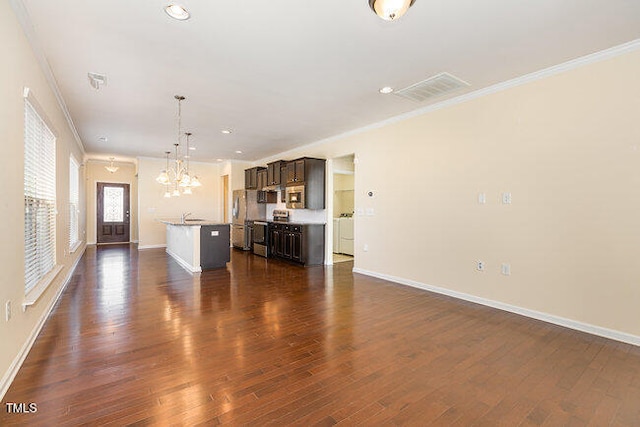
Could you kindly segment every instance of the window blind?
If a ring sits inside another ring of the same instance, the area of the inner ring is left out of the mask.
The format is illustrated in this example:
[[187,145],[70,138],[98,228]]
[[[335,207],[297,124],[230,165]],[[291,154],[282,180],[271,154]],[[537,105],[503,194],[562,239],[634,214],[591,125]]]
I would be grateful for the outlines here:
[[56,191],[56,174],[55,137],[49,128],[30,103],[25,99],[25,115],[24,144],[25,148],[24,175],[25,231],[25,294],[35,287],[42,278],[55,267]]
[[79,165],[72,155],[70,156],[69,179],[69,230],[68,228],[69,236],[69,249],[73,251],[79,240],[78,207],[79,209]]

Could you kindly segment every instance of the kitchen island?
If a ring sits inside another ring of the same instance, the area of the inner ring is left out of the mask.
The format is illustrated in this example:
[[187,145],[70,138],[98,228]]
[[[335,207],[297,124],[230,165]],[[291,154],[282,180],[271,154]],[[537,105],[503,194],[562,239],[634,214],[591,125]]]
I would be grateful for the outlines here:
[[183,267],[193,273],[200,272],[204,270],[225,267],[230,260],[230,225],[204,220],[192,220],[168,219],[159,221],[166,225],[166,252],[170,255]]

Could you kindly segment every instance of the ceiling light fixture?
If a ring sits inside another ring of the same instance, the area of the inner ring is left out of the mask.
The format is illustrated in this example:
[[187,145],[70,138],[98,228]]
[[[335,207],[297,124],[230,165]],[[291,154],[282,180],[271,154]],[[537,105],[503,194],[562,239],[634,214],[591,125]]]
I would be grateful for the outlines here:
[[232,132],[231,130],[225,129],[221,131],[221,133],[226,134],[231,134]]
[[[164,197],[176,196],[180,196],[180,188],[183,188],[183,194],[192,194],[192,188],[202,186],[197,176],[190,177],[190,170],[189,156],[187,155],[180,157],[180,143],[182,135],[181,122],[181,102],[186,98],[176,94],[174,98],[178,101],[177,126],[177,141],[174,145],[175,149],[175,158],[173,167],[169,167],[169,151],[165,152],[166,156],[166,167],[155,180],[160,184],[165,186]],[[189,143],[192,133],[185,132],[186,137],[187,153],[190,151]],[[170,191],[171,187],[174,190]],[[184,159],[186,159],[186,166]]]
[[381,18],[388,21],[392,21],[402,17],[413,4],[414,4],[415,0],[369,0],[369,7]]
[[114,157],[110,157],[109,160],[110,160],[110,164],[109,166],[105,166],[105,169],[112,174],[116,172],[119,168],[118,166],[114,166],[113,161],[114,163]]
[[387,86],[380,88],[379,91],[382,94],[389,94],[393,92],[395,90],[391,87]]
[[186,8],[179,4],[173,3],[168,5],[164,8],[165,12],[171,17],[177,20],[181,20],[181,21],[189,19],[190,15]]

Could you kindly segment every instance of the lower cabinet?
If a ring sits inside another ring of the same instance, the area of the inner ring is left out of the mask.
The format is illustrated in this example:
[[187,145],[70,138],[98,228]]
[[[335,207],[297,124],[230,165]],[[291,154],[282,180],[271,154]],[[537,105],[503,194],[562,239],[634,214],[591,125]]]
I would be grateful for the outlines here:
[[324,264],[324,224],[291,224],[269,223],[268,231],[269,235],[269,257],[275,257],[307,265],[320,265]]

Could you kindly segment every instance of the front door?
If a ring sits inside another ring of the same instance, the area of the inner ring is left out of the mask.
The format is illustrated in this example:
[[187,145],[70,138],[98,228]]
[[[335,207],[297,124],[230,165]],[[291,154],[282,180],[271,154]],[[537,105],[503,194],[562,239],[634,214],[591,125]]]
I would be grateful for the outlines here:
[[97,243],[128,243],[130,240],[130,235],[129,184],[103,183],[97,183]]

